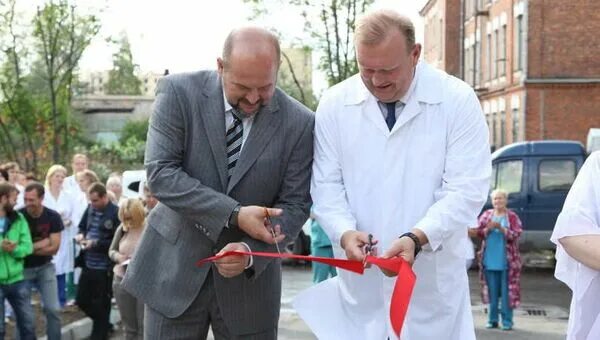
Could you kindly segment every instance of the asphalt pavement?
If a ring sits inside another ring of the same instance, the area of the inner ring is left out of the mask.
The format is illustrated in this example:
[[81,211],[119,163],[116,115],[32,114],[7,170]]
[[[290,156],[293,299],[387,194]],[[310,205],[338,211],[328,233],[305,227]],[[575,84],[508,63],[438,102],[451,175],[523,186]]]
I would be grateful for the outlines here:
[[[481,302],[478,275],[476,271],[469,271],[472,306],[477,339],[488,340],[504,339],[519,340],[555,340],[564,339],[567,325],[568,311],[571,295],[567,287],[555,279],[551,270],[527,270],[522,273],[522,306],[514,312],[514,327],[513,331],[492,330],[484,329],[487,320],[486,307]],[[279,333],[279,340],[302,340],[317,339],[295,312],[292,306],[292,300],[300,291],[312,285],[310,268],[302,266],[285,266],[283,272],[283,291]]]

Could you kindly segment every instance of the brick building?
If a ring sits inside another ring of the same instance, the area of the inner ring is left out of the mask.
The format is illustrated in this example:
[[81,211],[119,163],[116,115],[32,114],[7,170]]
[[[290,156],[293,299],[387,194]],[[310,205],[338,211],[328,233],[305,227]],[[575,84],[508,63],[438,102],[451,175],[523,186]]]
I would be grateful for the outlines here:
[[549,139],[563,139],[578,140],[585,144],[589,129],[600,127],[600,27],[600,1],[579,0],[563,1],[537,0],[429,0],[421,11],[425,24],[424,56],[425,60],[463,79],[474,87],[480,98],[490,129],[490,142],[496,148],[515,141]]

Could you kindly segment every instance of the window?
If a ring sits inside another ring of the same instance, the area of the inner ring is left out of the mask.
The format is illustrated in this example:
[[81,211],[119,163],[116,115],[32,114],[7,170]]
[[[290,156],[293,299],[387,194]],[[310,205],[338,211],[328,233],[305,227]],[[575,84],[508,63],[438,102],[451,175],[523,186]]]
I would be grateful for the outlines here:
[[523,62],[524,40],[524,32],[523,19],[523,15],[518,15],[515,20],[515,26],[514,30],[515,34],[514,41],[514,55],[513,68],[516,72],[523,69]]
[[474,4],[475,0],[465,0],[465,18],[466,20],[470,19],[473,15],[474,11]]
[[547,192],[568,191],[576,177],[576,165],[574,161],[570,160],[546,160],[539,163],[539,191]]
[[498,163],[496,184],[494,189],[500,189],[505,190],[508,194],[521,192],[522,182],[523,164],[522,160],[511,160]]
[[493,31],[492,48],[491,58],[492,68],[492,79],[494,79],[498,78],[498,46],[499,48],[498,43],[499,42],[498,35],[498,30]]
[[442,59],[441,57],[442,53],[441,51],[443,46],[444,46],[443,24],[443,19],[441,18],[439,19],[438,28],[438,33],[437,31],[439,42],[438,40],[438,44],[440,52],[438,52],[440,61]]
[[492,36],[491,34],[487,34],[487,75],[486,79],[491,81],[492,77]]
[[476,39],[474,49],[475,66],[474,73],[475,71],[474,79],[474,83],[476,87],[479,87],[481,80],[481,76],[482,72],[481,67],[481,42]]
[[130,190],[135,192],[139,192],[140,181],[133,181],[126,187]]
[[491,133],[492,139],[491,137],[493,146],[497,146],[497,124],[496,119],[497,121],[496,112],[494,112],[493,111],[491,121],[492,119],[491,129],[492,135]]
[[519,109],[517,108],[513,108],[512,113],[512,132],[513,142],[515,142],[519,141],[519,137],[520,121]]
[[465,75],[465,81],[471,85],[472,86],[474,85],[473,78],[474,80],[473,59],[473,48],[472,46],[465,49],[464,65]]
[[506,75],[506,36],[507,26],[503,25],[499,31],[500,36],[499,37],[499,43],[498,41],[499,48],[497,54],[498,52],[498,64],[499,74],[501,77]]
[[499,146],[504,146],[506,143],[506,113],[505,111],[501,111],[500,114],[500,133],[499,138],[500,136],[500,141]]

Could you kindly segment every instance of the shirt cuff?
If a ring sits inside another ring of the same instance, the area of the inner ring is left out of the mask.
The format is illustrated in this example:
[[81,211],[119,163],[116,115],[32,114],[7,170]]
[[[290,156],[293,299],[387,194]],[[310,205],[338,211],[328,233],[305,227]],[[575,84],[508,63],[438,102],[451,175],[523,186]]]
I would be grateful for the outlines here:
[[[253,263],[253,258],[254,257],[250,256],[250,260],[248,265],[244,268],[247,269],[249,268],[252,267]],[[247,243],[243,242],[239,242],[242,244],[246,247],[248,252],[251,252],[251,250]]]
[[439,227],[439,224],[436,220],[426,217],[419,221],[415,227],[415,228],[421,230],[426,235],[428,242],[427,244],[422,246],[422,250],[427,251],[434,251],[441,250],[442,246],[443,234]]

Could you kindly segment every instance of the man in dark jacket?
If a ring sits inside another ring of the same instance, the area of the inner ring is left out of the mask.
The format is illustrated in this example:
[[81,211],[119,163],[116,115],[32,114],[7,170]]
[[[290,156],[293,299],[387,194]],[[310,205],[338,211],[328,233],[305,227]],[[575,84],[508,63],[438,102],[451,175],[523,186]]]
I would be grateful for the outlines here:
[[93,183],[88,190],[90,203],[83,215],[79,227],[79,233],[76,237],[76,241],[80,244],[83,252],[83,266],[76,300],[77,304],[93,321],[91,340],[107,340],[110,327],[109,319],[112,294],[111,286],[112,280],[112,263],[108,255],[108,251],[116,229],[120,223],[118,216],[118,207],[109,200],[105,186],[100,183]]

